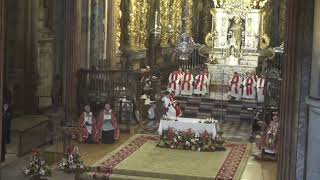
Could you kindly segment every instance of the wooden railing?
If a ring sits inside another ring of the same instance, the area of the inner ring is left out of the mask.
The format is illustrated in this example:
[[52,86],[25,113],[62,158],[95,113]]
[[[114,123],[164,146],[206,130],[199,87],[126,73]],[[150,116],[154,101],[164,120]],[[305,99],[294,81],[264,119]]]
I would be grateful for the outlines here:
[[111,103],[116,98],[128,97],[135,98],[137,90],[137,84],[139,77],[139,73],[132,71],[110,70],[94,70],[83,69],[79,71],[79,101],[80,105],[91,102],[100,102],[102,103],[108,101]]

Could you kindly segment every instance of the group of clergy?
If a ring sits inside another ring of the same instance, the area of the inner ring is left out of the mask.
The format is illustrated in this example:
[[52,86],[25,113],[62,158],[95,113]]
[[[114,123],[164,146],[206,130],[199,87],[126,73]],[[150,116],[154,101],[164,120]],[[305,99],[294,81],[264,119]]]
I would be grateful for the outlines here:
[[84,110],[84,112],[80,115],[78,127],[79,133],[79,141],[85,143],[99,143],[101,142],[105,144],[111,144],[118,140],[119,139],[120,131],[115,112],[112,111],[109,104],[105,104],[104,107],[99,113],[97,117],[94,116],[89,105],[85,105]]
[[240,98],[247,99],[251,99],[255,101],[256,97],[258,102],[262,102],[264,101],[265,87],[265,77],[261,74],[259,78],[254,71],[251,73],[247,72],[245,77],[243,80],[240,76],[236,71],[233,76],[229,81],[229,86],[228,93],[231,98],[238,100],[242,99]]
[[167,91],[171,93],[174,92],[176,96],[177,95],[188,95],[188,96],[192,95],[203,96],[207,94],[208,92],[209,87],[210,83],[210,73],[208,73],[208,69],[201,70],[199,74],[195,76],[191,73],[189,69],[186,69],[184,73],[181,67],[177,71],[173,71],[169,76],[169,80],[168,84]]

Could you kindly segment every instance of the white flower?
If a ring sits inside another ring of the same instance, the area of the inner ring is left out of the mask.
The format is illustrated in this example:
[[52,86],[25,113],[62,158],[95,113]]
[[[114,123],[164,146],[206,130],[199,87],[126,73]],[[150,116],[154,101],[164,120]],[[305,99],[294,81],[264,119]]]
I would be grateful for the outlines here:
[[188,141],[187,140],[185,144],[187,145],[185,146],[190,146],[190,142]]
[[39,172],[40,175],[44,176],[45,175],[45,171],[42,167]]
[[196,132],[195,137],[200,137],[200,136],[198,132]]
[[27,168],[25,169],[24,170],[25,175],[28,175],[30,173],[30,169]]
[[178,139],[181,140],[181,136],[178,136]]
[[172,139],[175,141],[173,142],[177,142],[177,139],[176,138]]

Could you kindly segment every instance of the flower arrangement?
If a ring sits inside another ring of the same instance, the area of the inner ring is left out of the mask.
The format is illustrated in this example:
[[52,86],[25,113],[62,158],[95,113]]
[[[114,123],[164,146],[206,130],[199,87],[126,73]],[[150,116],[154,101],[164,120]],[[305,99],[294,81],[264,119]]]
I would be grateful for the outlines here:
[[177,131],[172,128],[170,128],[166,130],[163,130],[162,134],[160,137],[160,141],[157,145],[158,147],[165,148],[180,149],[187,150],[200,151],[207,152],[211,152],[219,150],[225,150],[225,148],[221,148],[221,146],[218,147],[220,148],[216,148],[217,146],[216,141],[212,139],[212,135],[205,131],[204,132],[200,134],[189,129],[186,131]]
[[37,178],[40,179],[40,177],[51,176],[51,171],[45,161],[40,159],[40,154],[39,150],[32,150],[32,157],[28,167],[24,168],[23,172],[25,176],[35,177],[39,177]]
[[79,153],[78,148],[77,146],[71,146],[67,148],[67,152],[63,158],[62,159],[58,166],[59,170],[61,170],[68,173],[72,173],[72,172],[76,173],[86,171],[87,167],[85,166],[84,166],[83,162],[80,157]]

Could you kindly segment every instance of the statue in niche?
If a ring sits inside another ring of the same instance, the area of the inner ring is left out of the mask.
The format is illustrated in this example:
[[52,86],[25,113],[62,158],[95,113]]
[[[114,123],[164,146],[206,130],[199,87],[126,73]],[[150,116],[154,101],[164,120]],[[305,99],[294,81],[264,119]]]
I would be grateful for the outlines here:
[[229,50],[229,55],[230,53],[229,57],[226,58],[225,64],[231,66],[235,66],[239,65],[239,60],[236,56],[235,58],[235,47],[233,46],[231,46]]
[[242,19],[241,21],[240,17],[234,17],[233,19],[233,23],[231,25],[229,29],[229,31],[231,34],[230,42],[232,40],[234,44],[233,46],[238,47],[240,47],[241,43],[243,27],[242,24]]

